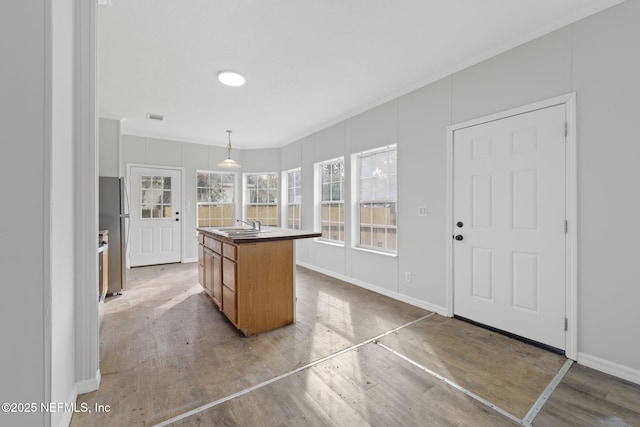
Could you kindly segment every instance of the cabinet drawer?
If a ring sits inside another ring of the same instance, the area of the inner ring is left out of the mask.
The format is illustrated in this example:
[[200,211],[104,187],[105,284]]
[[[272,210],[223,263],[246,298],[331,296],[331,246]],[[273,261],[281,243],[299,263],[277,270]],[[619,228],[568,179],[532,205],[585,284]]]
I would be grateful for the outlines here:
[[222,243],[219,241],[205,235],[204,240],[204,245],[212,250],[217,253],[222,253],[222,251],[221,247]]
[[236,260],[236,251],[237,247],[233,245],[225,243],[223,243],[223,251],[222,253],[224,256],[234,260]]
[[223,302],[222,304],[223,308],[223,312],[225,315],[234,325],[237,324],[236,309],[236,294],[232,290],[225,286],[223,286]]
[[223,283],[227,287],[231,290],[235,292],[236,290],[236,263],[226,258],[222,258]]

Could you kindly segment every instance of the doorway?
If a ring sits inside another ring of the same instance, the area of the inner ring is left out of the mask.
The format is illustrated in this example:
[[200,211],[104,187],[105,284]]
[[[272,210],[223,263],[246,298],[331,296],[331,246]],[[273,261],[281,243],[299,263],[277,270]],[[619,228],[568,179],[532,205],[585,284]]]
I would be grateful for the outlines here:
[[569,138],[569,129],[573,114],[571,102],[573,96],[569,95],[449,127],[449,181],[448,268],[448,313],[565,351],[568,357],[574,358],[575,346],[575,309],[573,248],[574,230],[569,236],[570,224],[574,225],[573,184],[574,138]]
[[182,174],[180,169],[134,166],[130,166],[129,171],[130,194],[131,200],[129,257],[131,267],[181,262],[182,252],[182,211],[181,180]]

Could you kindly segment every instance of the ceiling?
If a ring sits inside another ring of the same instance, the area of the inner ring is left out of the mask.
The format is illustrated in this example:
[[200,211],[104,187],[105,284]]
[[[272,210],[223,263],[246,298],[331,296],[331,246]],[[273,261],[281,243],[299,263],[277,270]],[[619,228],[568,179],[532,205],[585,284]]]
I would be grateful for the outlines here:
[[[233,148],[257,148],[282,146],[510,48],[615,4],[619,0],[229,0],[111,0],[111,5],[98,7],[98,92],[100,115],[122,118],[122,133],[222,146],[227,144],[226,130],[231,128]],[[215,77],[222,70],[236,70],[246,76],[246,84],[240,88],[225,87]],[[148,113],[165,115],[163,122],[147,120]]]

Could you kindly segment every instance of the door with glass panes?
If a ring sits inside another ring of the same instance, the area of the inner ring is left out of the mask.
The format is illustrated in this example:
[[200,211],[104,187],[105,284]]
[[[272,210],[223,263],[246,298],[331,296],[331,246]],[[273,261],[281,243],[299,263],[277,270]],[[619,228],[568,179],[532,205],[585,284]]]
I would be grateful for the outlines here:
[[181,262],[181,171],[176,169],[131,167],[129,180],[130,186],[131,207],[130,222],[130,267]]

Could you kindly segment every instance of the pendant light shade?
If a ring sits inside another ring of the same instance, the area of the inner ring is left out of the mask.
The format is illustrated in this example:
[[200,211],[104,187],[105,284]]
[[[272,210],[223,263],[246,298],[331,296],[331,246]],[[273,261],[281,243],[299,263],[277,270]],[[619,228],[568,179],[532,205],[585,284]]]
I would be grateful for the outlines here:
[[241,165],[237,163],[232,159],[231,158],[231,149],[232,151],[230,137],[232,131],[231,130],[227,130],[228,135],[227,158],[218,164],[218,167],[230,169],[234,169],[242,167],[241,166]]

